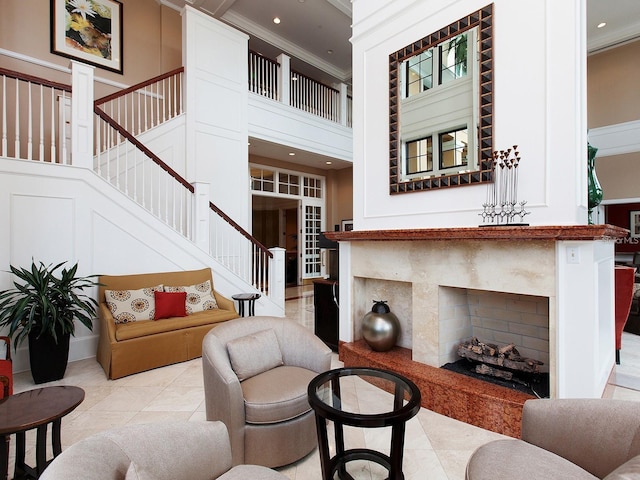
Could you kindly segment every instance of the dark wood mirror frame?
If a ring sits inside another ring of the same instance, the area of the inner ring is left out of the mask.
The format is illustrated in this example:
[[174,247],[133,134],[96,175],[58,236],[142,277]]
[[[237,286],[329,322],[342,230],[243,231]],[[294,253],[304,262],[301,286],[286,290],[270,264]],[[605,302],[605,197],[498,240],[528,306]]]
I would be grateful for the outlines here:
[[[390,194],[406,193],[488,182],[492,181],[493,147],[493,35],[492,31],[493,15],[493,4],[490,4],[427,36],[391,54],[389,58],[389,166]],[[400,167],[402,147],[399,128],[400,86],[400,67],[402,62],[422,51],[429,49],[459,34],[479,26],[479,87],[478,146],[479,170],[403,181]]]

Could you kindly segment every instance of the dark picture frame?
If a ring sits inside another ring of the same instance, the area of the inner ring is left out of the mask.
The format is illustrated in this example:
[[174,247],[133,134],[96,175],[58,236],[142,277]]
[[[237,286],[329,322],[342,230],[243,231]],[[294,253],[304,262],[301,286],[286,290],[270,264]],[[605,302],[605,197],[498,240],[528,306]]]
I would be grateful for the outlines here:
[[629,222],[630,238],[640,238],[640,210],[634,210],[629,212],[630,218]]
[[353,229],[353,221],[352,219],[348,219],[346,220],[342,220],[341,223],[342,231],[352,231]]
[[115,0],[51,0],[50,18],[51,22],[51,53],[59,55],[121,74],[123,73],[123,26],[122,2]]

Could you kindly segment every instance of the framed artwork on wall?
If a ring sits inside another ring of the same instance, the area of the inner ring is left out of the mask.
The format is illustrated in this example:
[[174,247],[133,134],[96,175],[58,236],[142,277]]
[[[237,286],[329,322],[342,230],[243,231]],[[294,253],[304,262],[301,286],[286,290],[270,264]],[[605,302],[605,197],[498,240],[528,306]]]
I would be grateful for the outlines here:
[[116,0],[51,0],[51,53],[57,54],[102,68],[122,74],[123,70],[122,56],[123,48],[122,17],[122,3]]
[[630,216],[630,222],[629,226],[630,234],[630,238],[640,238],[640,210],[634,210],[629,212]]

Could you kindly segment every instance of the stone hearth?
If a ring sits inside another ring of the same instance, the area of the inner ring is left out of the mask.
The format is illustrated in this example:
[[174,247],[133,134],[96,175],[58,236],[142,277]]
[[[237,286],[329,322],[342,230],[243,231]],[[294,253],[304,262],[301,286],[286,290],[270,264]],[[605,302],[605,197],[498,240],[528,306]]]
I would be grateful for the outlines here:
[[339,348],[339,357],[346,367],[369,367],[387,369],[401,374],[412,380],[420,389],[422,396],[422,406],[433,411],[488,430],[518,438],[520,434],[521,426],[522,407],[525,401],[536,397],[504,387],[492,384],[450,371],[430,366],[411,360],[411,350],[401,347],[395,347],[387,352],[374,352],[362,339],[351,343],[340,343]]

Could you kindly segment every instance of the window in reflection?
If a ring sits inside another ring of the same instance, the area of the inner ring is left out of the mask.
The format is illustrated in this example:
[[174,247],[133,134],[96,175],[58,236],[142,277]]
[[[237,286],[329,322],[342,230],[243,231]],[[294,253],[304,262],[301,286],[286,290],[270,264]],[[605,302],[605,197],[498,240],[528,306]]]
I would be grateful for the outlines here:
[[408,97],[423,92],[433,87],[433,48],[415,56],[405,62],[406,78],[406,96]]
[[456,167],[467,166],[468,164],[468,149],[469,145],[468,138],[468,132],[467,128],[440,134],[440,149],[441,153],[440,160],[440,168],[444,169]]
[[[405,175],[409,177],[413,175],[423,176],[427,174],[431,176],[437,176],[459,171],[468,167],[469,142],[467,126],[454,130],[432,135],[419,139],[405,142],[405,162],[404,169]],[[437,142],[437,149],[433,148],[434,142]]]
[[448,82],[467,75],[467,43],[468,34],[464,33],[440,45],[439,49],[440,53],[440,84],[444,84]]
[[406,143],[406,167],[407,175],[433,171],[433,148],[432,137],[428,137]]

